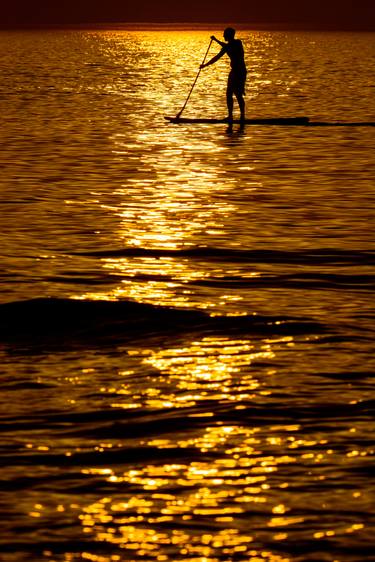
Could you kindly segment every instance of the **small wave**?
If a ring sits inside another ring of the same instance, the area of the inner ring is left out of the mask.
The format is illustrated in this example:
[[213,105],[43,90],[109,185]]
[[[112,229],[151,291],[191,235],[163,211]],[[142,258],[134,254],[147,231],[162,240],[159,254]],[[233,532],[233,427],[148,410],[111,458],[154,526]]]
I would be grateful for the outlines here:
[[72,255],[91,257],[151,257],[158,258],[165,257],[188,258],[194,258],[208,260],[222,260],[230,262],[278,263],[319,264],[327,263],[334,264],[356,264],[371,265],[375,264],[375,252],[369,251],[364,251],[329,249],[291,251],[265,250],[252,250],[227,248],[203,247],[197,247],[179,250],[135,248],[128,247],[125,248],[74,253]]
[[[184,280],[185,287],[229,288],[233,290],[253,288],[270,288],[313,289],[354,290],[371,291],[375,289],[375,276],[370,274],[352,274],[323,273],[316,271],[309,273],[282,274],[270,273],[263,273],[259,276],[233,275],[221,275],[208,278],[195,278],[191,280]],[[102,286],[112,285],[117,282],[119,278],[133,282],[158,281],[175,283],[179,281],[178,276],[162,274],[153,272],[129,274],[104,274],[100,272],[95,276],[91,274],[86,276],[82,274],[67,274],[43,278],[49,282],[69,285]]]
[[152,305],[125,300],[115,301],[100,301],[50,298],[39,298],[30,300],[11,302],[0,305],[0,337],[6,341],[42,339],[44,342],[64,338],[64,343],[68,340],[85,340],[108,339],[112,342],[126,338],[135,339],[152,335],[190,332],[245,333],[280,333],[293,334],[324,332],[324,327],[313,319],[283,316],[248,315],[244,316],[211,316],[203,311],[182,309]]
[[[373,290],[375,287],[375,277],[372,275],[345,275],[318,273],[300,273],[289,275],[262,275],[258,277],[246,278],[239,276],[227,276],[210,279],[199,279],[191,282],[187,282],[186,285],[213,287],[230,287],[233,289],[253,287],[259,288],[270,287],[278,288],[319,289],[342,289],[347,290],[354,289]],[[133,279],[137,279],[136,275]]]

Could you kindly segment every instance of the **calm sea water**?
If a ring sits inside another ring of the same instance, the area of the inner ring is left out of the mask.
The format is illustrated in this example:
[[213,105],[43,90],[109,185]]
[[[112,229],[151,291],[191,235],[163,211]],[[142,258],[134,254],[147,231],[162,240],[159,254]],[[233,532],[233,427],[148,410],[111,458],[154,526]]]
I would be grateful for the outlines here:
[[[3,561],[154,561],[374,561],[374,483],[370,476],[374,445],[374,309],[374,127],[298,127],[202,125],[172,125],[163,119],[180,111],[206,50],[212,31],[121,31],[2,32],[0,36],[1,171],[0,292],[1,446],[0,549]],[[375,121],[375,38],[373,34],[277,33],[242,31],[248,67],[247,117],[309,116],[311,120],[327,122]],[[183,115],[197,117],[225,117],[226,60],[203,71]]]

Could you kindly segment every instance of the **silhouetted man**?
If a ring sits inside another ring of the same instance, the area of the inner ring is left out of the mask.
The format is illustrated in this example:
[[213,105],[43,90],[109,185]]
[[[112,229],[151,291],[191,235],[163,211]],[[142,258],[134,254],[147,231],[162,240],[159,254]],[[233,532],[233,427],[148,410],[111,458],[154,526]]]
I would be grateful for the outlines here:
[[222,48],[220,52],[209,61],[200,67],[203,68],[217,62],[225,53],[229,56],[231,63],[231,69],[228,78],[227,89],[226,93],[228,112],[228,120],[233,121],[233,95],[235,95],[240,109],[241,117],[241,121],[245,120],[245,103],[244,99],[245,85],[247,71],[244,59],[244,50],[241,40],[235,38],[235,30],[229,27],[224,30],[224,38],[226,43],[219,40],[214,36],[211,36],[211,39],[217,42]]

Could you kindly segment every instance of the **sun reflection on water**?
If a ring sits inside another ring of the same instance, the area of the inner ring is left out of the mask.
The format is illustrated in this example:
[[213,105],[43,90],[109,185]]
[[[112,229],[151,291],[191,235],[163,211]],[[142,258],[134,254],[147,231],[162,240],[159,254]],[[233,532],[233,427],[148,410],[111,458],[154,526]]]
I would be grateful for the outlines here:
[[[96,541],[112,543],[135,554],[157,560],[167,560],[171,548],[182,558],[192,560],[217,560],[223,557],[245,556],[249,560],[287,561],[288,559],[270,551],[259,551],[252,545],[254,537],[247,519],[253,511],[262,519],[268,519],[268,526],[282,528],[296,524],[304,519],[288,516],[289,508],[283,504],[274,504],[268,496],[272,486],[268,479],[281,465],[293,463],[295,459],[290,455],[274,456],[264,452],[265,437],[261,428],[248,424],[243,425],[215,421],[215,412],[210,411],[210,404],[232,401],[235,408],[258,397],[266,396],[270,393],[253,373],[251,366],[254,361],[268,360],[274,357],[271,344],[267,341],[256,343],[246,339],[231,339],[227,337],[205,337],[184,347],[158,350],[134,350],[129,352],[132,357],[138,357],[147,368],[153,367],[165,380],[162,396],[155,385],[140,402],[139,407],[187,409],[186,419],[196,419],[199,423],[189,431],[168,433],[144,440],[141,446],[165,450],[197,450],[203,456],[198,460],[133,464],[126,471],[120,468],[83,468],[83,474],[100,477],[124,492],[116,498],[104,497],[85,507],[80,517],[84,533],[95,537]],[[289,535],[284,532],[275,534],[275,540],[282,541]],[[190,414],[188,409],[200,403],[204,406]],[[210,520],[210,531],[204,531],[204,524]],[[287,432],[297,431],[298,426],[291,426]],[[112,405],[121,408],[121,400]],[[125,396],[124,408],[129,406]]]
[[[204,234],[213,236],[222,232],[224,217],[236,211],[236,206],[219,196],[224,189],[223,180],[227,189],[236,184],[236,179],[225,172],[225,166],[222,160],[222,152],[226,149],[213,140],[209,142],[195,138],[191,145],[181,145],[181,134],[172,131],[165,133],[151,131],[147,133],[139,134],[134,145],[129,146],[127,137],[117,135],[113,137],[115,158],[121,165],[121,160],[133,152],[137,162],[134,173],[129,175],[125,183],[112,194],[120,202],[115,206],[103,205],[109,210],[113,211],[119,219],[119,237],[130,246],[165,248],[172,249],[194,244],[194,236]],[[143,146],[152,146],[153,150],[143,150]]]
[[103,290],[89,291],[78,296],[72,295],[73,299],[88,300],[112,300],[131,299],[139,302],[162,306],[171,306],[181,308],[191,308],[207,310],[211,315],[246,315],[246,310],[237,305],[244,299],[241,295],[234,291],[223,288],[223,293],[213,300],[211,291],[205,289],[205,284],[210,284],[213,278],[217,281],[228,276],[239,277],[245,280],[261,277],[261,273],[248,268],[244,269],[239,266],[226,267],[217,263],[210,266],[197,260],[193,267],[190,260],[182,258],[177,258],[160,255],[160,257],[117,257],[102,258],[101,262],[103,270],[113,279],[113,286],[109,289]]
[[[279,350],[292,344],[293,337],[257,340],[208,336],[178,347],[128,350],[129,357],[139,361],[149,375],[149,386],[141,393],[137,392],[132,370],[122,373],[122,384],[117,388],[102,388],[103,393],[117,394],[111,406],[125,410],[136,408],[165,417],[166,425],[156,417],[157,431],[139,440],[139,445],[149,458],[142,463],[131,461],[109,467],[84,467],[81,473],[88,478],[102,479],[108,486],[116,486],[116,494],[99,498],[81,509],[80,521],[85,535],[100,543],[107,543],[122,549],[125,556],[139,556],[151,560],[181,559],[213,562],[222,559],[240,558],[253,561],[286,562],[292,559],[282,556],[276,545],[298,539],[300,529],[306,525],[304,540],[318,541],[360,531],[364,527],[359,523],[335,528],[310,524],[296,502],[294,489],[309,467],[321,465],[323,470],[333,452],[327,440],[318,437],[304,436],[299,425],[291,420],[252,423],[251,408],[272,398],[272,387],[269,382],[276,372],[268,366],[270,361],[274,362]],[[259,538],[268,531],[276,548],[259,548]],[[323,497],[318,494],[308,497],[314,509],[320,510]],[[236,414],[223,419],[218,414],[222,405]],[[319,473],[320,480],[326,479],[324,473]],[[153,451],[151,461],[146,451]]]
[[[187,347],[156,350],[129,350],[129,354],[135,357],[139,356],[143,364],[156,370],[164,381],[162,388],[156,386],[147,390],[143,405],[151,407],[164,407],[168,405],[177,408],[192,406],[203,400],[226,400],[240,403],[243,400],[254,398],[254,392],[265,396],[269,393],[254,376],[251,370],[251,363],[255,361],[271,359],[274,355],[269,343],[264,342],[259,346],[247,340],[232,340],[226,337],[206,337],[192,343]],[[116,401],[116,406],[122,405]],[[206,415],[211,414],[207,410]]]

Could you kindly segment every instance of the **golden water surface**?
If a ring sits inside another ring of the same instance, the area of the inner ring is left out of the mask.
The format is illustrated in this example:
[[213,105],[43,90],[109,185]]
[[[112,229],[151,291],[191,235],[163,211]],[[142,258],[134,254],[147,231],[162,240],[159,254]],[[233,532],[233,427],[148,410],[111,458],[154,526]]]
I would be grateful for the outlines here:
[[[6,343],[0,350],[2,369],[3,484],[1,546],[5,560],[91,561],[156,560],[283,562],[309,560],[351,562],[372,559],[374,488],[369,474],[373,445],[371,374],[373,370],[373,233],[374,127],[291,127],[170,124],[163,119],[180,111],[214,31],[61,31],[3,32],[0,36],[2,125],[1,138],[1,313],[14,327],[1,329]],[[375,50],[373,34],[242,32],[248,70],[247,117],[309,116],[315,122],[375,121],[374,86]],[[195,117],[225,117],[226,59],[202,71],[183,115]],[[115,305],[129,301],[140,307],[119,313]],[[174,317],[162,315],[160,307],[172,307]]]

